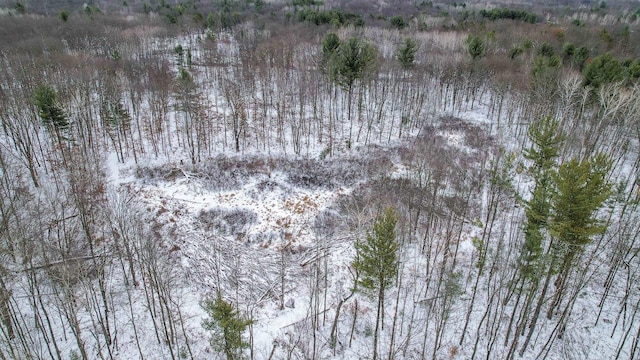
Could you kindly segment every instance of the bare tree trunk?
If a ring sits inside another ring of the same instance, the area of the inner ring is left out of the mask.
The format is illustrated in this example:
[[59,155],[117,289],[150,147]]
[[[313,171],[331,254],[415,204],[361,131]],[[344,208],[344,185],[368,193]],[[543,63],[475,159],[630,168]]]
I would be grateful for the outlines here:
[[380,320],[382,311],[382,306],[384,294],[384,287],[380,286],[378,290],[378,297],[377,306],[376,321],[374,333],[373,354],[373,360],[377,360],[377,350],[379,331]]
[[[396,326],[398,314],[398,309],[400,301],[400,293],[402,289],[402,283],[403,273],[400,269],[399,273],[397,289],[397,293],[394,310],[394,315],[392,324],[390,341],[388,357],[389,360],[393,360],[395,354],[394,350],[396,331]],[[406,294],[405,297],[406,299]]]

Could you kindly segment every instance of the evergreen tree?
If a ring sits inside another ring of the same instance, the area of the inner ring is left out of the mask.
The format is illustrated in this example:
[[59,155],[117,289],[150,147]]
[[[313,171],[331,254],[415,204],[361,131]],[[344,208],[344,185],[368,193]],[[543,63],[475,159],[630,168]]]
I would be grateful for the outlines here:
[[576,46],[572,43],[569,42],[564,44],[562,50],[563,57],[566,61],[567,60],[571,59],[576,53]]
[[622,80],[624,76],[624,69],[617,59],[612,55],[608,53],[596,57],[589,63],[585,67],[583,73],[583,86],[591,86],[595,88],[599,88],[602,85]]
[[410,38],[407,38],[402,46],[399,47],[396,55],[398,60],[405,69],[413,67],[415,63],[415,57],[418,47],[416,41]]
[[578,68],[582,71],[584,68],[585,64],[588,59],[590,55],[589,49],[584,46],[582,46],[577,48],[574,55],[573,54],[573,59],[572,63],[578,66]]
[[355,246],[357,254],[355,259],[353,265],[358,275],[357,285],[368,293],[377,295],[377,307],[376,324],[374,334],[374,353],[373,360],[377,359],[377,346],[380,317],[383,312],[384,300],[384,295],[386,290],[395,280],[398,274],[398,264],[397,251],[399,246],[396,240],[396,231],[397,217],[393,209],[386,209],[383,213],[378,215],[375,220],[373,226],[373,233],[367,233],[366,242],[357,242]]
[[44,125],[50,128],[53,128],[57,130],[62,130],[67,128],[69,124],[65,114],[64,113],[57,103],[57,92],[52,88],[46,85],[42,85],[35,89],[33,96],[35,104],[38,109],[38,114],[42,120]]
[[531,147],[524,150],[524,155],[526,159],[530,160],[534,163],[530,169],[535,177],[548,173],[556,164],[560,149],[565,139],[565,135],[558,130],[559,122],[551,117],[546,117],[532,124],[528,130],[528,135],[529,139],[532,143]]
[[[532,146],[524,150],[524,157],[532,162],[528,170],[534,181],[534,187],[529,200],[525,204],[525,210],[526,222],[524,226],[524,242],[518,262],[519,275],[515,288],[519,293],[525,295],[522,313],[529,314],[534,303],[535,296],[540,286],[541,279],[545,279],[542,286],[542,293],[530,319],[530,329],[521,352],[526,348],[538,318],[542,304],[545,298],[551,276],[551,269],[545,260],[544,247],[547,239],[548,223],[551,215],[554,190],[553,174],[556,170],[559,154],[566,136],[558,129],[558,121],[549,116],[529,125],[528,136]],[[523,334],[527,318],[522,318],[517,321],[515,334]],[[512,357],[518,342],[518,336],[515,336],[507,357]],[[519,295],[511,317],[515,316],[520,297]]]
[[551,57],[555,55],[555,50],[553,46],[549,43],[548,42],[544,42],[537,50],[538,55],[545,57]]
[[63,10],[59,12],[59,17],[63,22],[67,22],[69,17],[69,12],[67,10]]
[[403,16],[399,15],[398,15],[390,18],[390,23],[393,28],[400,29],[400,30],[405,28],[408,25]]
[[242,317],[232,304],[223,300],[219,291],[215,301],[209,300],[205,301],[203,307],[211,318],[203,321],[202,326],[207,330],[212,331],[212,336],[210,340],[211,346],[216,350],[224,352],[227,360],[241,359],[243,349],[248,348],[249,344],[243,338],[243,334],[252,321]]
[[328,33],[323,40],[322,47],[323,51],[323,55],[328,58],[334,54],[335,50],[339,47],[341,43],[339,38],[337,34],[333,33]]
[[580,161],[574,158],[560,166],[554,177],[557,191],[553,199],[553,214],[550,224],[550,233],[559,241],[563,263],[559,272],[567,271],[566,267],[572,265],[572,261],[591,240],[592,235],[602,234],[606,229],[597,217],[597,212],[612,193],[612,184],[608,182],[606,178],[611,166],[610,162],[605,155],[599,154],[591,159]]
[[560,58],[554,55],[549,57],[539,55],[534,58],[532,65],[532,73],[535,80],[542,84],[553,83],[558,76],[562,63]]
[[477,59],[481,58],[485,53],[485,45],[481,38],[478,36],[471,36],[468,40],[468,52],[474,61]]
[[[337,84],[345,89],[350,93],[356,80],[361,79],[366,76],[369,71],[373,68],[377,57],[377,53],[375,48],[367,42],[355,37],[345,42],[340,44],[334,51],[331,63],[331,72],[333,79]],[[333,46],[333,40],[331,40],[331,46]]]
[[543,251],[542,247],[544,240],[542,230],[546,228],[551,211],[551,198],[553,194],[553,183],[552,174],[557,164],[557,159],[565,137],[558,129],[558,121],[549,116],[532,124],[528,130],[528,135],[532,145],[524,151],[524,157],[532,162],[529,170],[534,179],[535,184],[530,199],[526,204],[525,214],[527,219],[524,230],[525,241],[521,259],[521,275],[531,280],[537,281],[541,270],[538,263]]
[[599,154],[592,158],[581,161],[575,158],[561,165],[553,177],[556,185],[556,193],[553,198],[553,214],[550,220],[550,233],[555,239],[550,271],[558,274],[555,284],[556,290],[548,310],[547,318],[551,318],[553,311],[562,299],[565,292],[566,283],[570,274],[585,246],[591,242],[592,236],[604,233],[606,228],[597,217],[597,213],[612,193],[612,184],[606,180],[612,164],[605,155]]
[[356,80],[365,78],[371,72],[372,72],[376,62],[377,52],[375,48],[367,42],[355,37],[343,43],[335,49],[330,59],[328,68],[330,76],[335,83],[347,91],[347,117],[350,124],[348,141],[351,142],[353,125],[352,118],[352,98],[354,86]]
[[333,33],[328,33],[324,38],[322,42],[322,52],[321,69],[325,72],[329,70],[329,65],[336,51],[340,46],[341,42],[337,34]]
[[34,102],[38,110],[38,115],[49,132],[55,134],[55,138],[60,145],[63,140],[69,140],[65,133],[69,126],[69,123],[64,112],[57,102],[57,92],[52,88],[45,85],[41,85],[34,90],[33,97]]

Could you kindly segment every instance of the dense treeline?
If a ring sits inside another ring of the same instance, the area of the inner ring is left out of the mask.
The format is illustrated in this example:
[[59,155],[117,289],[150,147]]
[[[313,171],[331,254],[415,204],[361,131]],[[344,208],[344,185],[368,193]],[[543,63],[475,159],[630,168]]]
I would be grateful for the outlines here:
[[[210,358],[213,353],[225,358],[457,358],[577,357],[636,358],[639,350],[638,235],[640,231],[638,177],[640,173],[638,60],[635,22],[608,24],[605,16],[574,23],[577,16],[557,17],[554,24],[503,21],[452,23],[450,13],[435,19],[419,13],[378,24],[365,14],[349,17],[339,10],[320,10],[317,2],[297,1],[271,15],[259,3],[221,2],[220,7],[195,17],[203,9],[167,1],[123,16],[104,9],[36,17],[28,12],[3,16],[0,67],[0,357],[25,359]],[[200,209],[189,207],[204,197],[236,198],[248,187],[247,201],[259,202],[272,193],[280,197],[289,215],[275,220],[276,230],[251,231],[262,218],[251,207]],[[307,14],[339,14],[327,22],[307,20]],[[195,196],[181,200],[172,186],[181,184]],[[327,208],[319,208],[316,194],[336,197]],[[300,189],[310,193],[298,201],[291,195]],[[305,22],[287,15],[291,10],[304,15]],[[365,18],[368,26],[343,25]]]
[[487,10],[483,9],[478,12],[483,17],[493,21],[500,19],[518,20],[530,23],[536,23],[538,20],[538,16],[534,13],[524,10],[517,10],[506,8],[492,8],[494,9]]
[[328,25],[328,24],[340,26],[341,25],[354,24],[360,26],[364,25],[364,21],[360,15],[345,12],[339,9],[335,9],[326,11],[321,11],[310,9],[301,9],[296,14],[297,20],[301,22],[308,22],[317,25]]

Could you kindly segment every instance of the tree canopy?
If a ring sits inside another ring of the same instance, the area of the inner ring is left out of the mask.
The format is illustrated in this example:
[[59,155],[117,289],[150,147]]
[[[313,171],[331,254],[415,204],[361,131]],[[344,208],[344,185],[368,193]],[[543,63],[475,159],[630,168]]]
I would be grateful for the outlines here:
[[203,321],[203,327],[208,330],[212,330],[211,344],[214,349],[224,352],[227,360],[242,359],[242,350],[249,347],[249,343],[243,339],[243,333],[253,321],[243,318],[240,314],[238,310],[234,309],[233,305],[223,299],[219,292],[215,300],[205,300],[203,307],[211,318]]
[[602,85],[609,83],[623,80],[624,76],[623,68],[618,60],[610,53],[606,53],[595,58],[585,66],[583,73],[584,78],[583,83],[584,86],[591,86],[595,88],[599,88]]
[[471,36],[468,40],[468,52],[469,54],[472,58],[474,60],[481,58],[485,53],[485,45],[482,39],[478,36]]
[[38,114],[42,120],[44,125],[48,127],[51,127],[57,131],[62,130],[67,128],[69,124],[66,116],[60,107],[57,102],[57,93],[53,88],[46,85],[41,85],[35,89],[33,94],[34,102],[38,109]]
[[357,257],[353,264],[354,268],[358,271],[358,285],[368,290],[384,289],[391,285],[397,276],[397,266],[398,264],[397,253],[399,246],[396,240],[396,232],[397,216],[393,209],[386,209],[384,212],[377,216],[373,225],[373,233],[367,232],[366,241],[356,243]]
[[330,62],[330,72],[333,79],[338,85],[346,89],[351,89],[356,80],[362,79],[372,70],[375,65],[377,57],[377,52],[375,48],[366,41],[359,38],[353,37],[345,42],[341,43],[339,47],[335,49],[333,56]]
[[397,49],[396,57],[404,69],[408,68],[413,67],[415,63],[415,59],[418,48],[416,41],[408,37],[401,46]]

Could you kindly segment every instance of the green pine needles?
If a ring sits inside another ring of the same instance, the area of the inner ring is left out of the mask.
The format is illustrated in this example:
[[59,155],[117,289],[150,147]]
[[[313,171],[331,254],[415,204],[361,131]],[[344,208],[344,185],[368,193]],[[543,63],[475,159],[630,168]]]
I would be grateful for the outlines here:
[[[534,183],[529,200],[525,202],[524,240],[518,263],[519,275],[515,283],[514,290],[525,293],[525,299],[521,314],[531,314],[517,321],[516,333],[525,334],[525,326],[529,327],[523,344],[519,352],[521,357],[530,342],[544,303],[549,304],[546,318],[551,319],[555,311],[562,304],[567,293],[567,286],[574,271],[580,264],[581,256],[585,246],[591,243],[593,236],[604,233],[606,228],[597,216],[600,210],[611,194],[611,185],[607,179],[612,164],[606,155],[598,154],[589,158],[572,158],[564,162],[560,161],[560,155],[565,143],[565,137],[557,120],[547,117],[531,124],[528,133],[531,146],[524,150],[524,156],[530,163],[527,171]],[[548,296],[553,278],[554,290],[550,301]],[[512,355],[517,345],[516,338],[509,351]],[[559,337],[565,329],[560,329]]]
[[353,87],[356,80],[365,78],[372,71],[375,66],[377,57],[377,49],[366,41],[356,37],[351,38],[346,41],[342,42],[335,33],[330,33],[325,36],[322,43],[323,53],[323,62],[325,71],[331,80],[344,89],[350,92]]
[[364,290],[367,294],[377,296],[377,309],[376,324],[374,333],[373,360],[377,360],[377,346],[380,320],[384,310],[384,295],[387,288],[393,284],[398,274],[398,258],[397,253],[399,246],[396,240],[397,215],[392,208],[388,208],[376,217],[373,226],[373,233],[368,232],[364,242],[357,242],[355,246],[357,254],[353,264],[357,274],[356,286]]
[[373,291],[381,289],[385,289],[391,285],[397,276],[398,268],[397,250],[399,245],[396,241],[396,233],[395,229],[397,222],[397,217],[393,209],[386,209],[382,214],[378,215],[373,225],[373,233],[367,233],[366,241],[356,243],[357,257],[353,264],[354,267],[358,273],[358,281],[357,285],[369,291]]
[[596,216],[598,211],[612,194],[612,185],[606,179],[611,166],[610,160],[604,154],[599,154],[591,158],[581,161],[575,158],[563,163],[553,177],[556,188],[552,202],[554,213],[551,219],[550,234],[557,238],[566,250],[564,254],[565,262],[570,262],[577,253],[581,252],[583,246],[589,244],[593,235],[601,234],[607,229]]
[[524,150],[524,157],[532,163],[528,170],[534,179],[534,187],[530,199],[526,204],[525,214],[527,221],[524,229],[525,241],[521,261],[521,269],[522,275],[534,281],[539,279],[541,270],[539,262],[543,252],[544,236],[543,230],[546,229],[552,209],[551,199],[554,185],[552,176],[556,167],[561,147],[564,143],[565,137],[558,129],[559,125],[558,121],[550,117],[546,117],[534,123],[529,127],[528,134],[532,146]]
[[479,59],[484,56],[486,51],[484,41],[478,36],[470,36],[467,41],[467,49],[469,54],[474,61]]
[[211,346],[216,350],[224,352],[227,360],[235,360],[243,358],[243,350],[249,347],[249,343],[243,339],[243,333],[252,322],[252,320],[244,318],[233,306],[232,304],[223,300],[219,291],[215,300],[206,300],[202,306],[211,318],[203,321],[202,327],[213,332],[210,340]]
[[51,87],[45,85],[41,85],[35,89],[33,96],[34,102],[38,110],[38,114],[45,126],[56,131],[65,130],[69,125],[69,123],[66,116],[60,107],[57,102],[57,92]]
[[418,47],[416,41],[410,38],[406,38],[403,44],[397,49],[396,56],[402,67],[406,69],[412,68],[415,64],[415,60]]
[[[533,145],[524,151],[524,157],[532,163],[528,170],[535,181],[530,200],[526,204],[525,214],[527,221],[524,228],[525,241],[521,261],[522,275],[535,280],[540,274],[539,263],[542,255],[546,231],[555,240],[551,255],[552,271],[567,272],[576,255],[580,253],[583,246],[589,244],[592,236],[603,233],[605,229],[598,220],[597,213],[611,194],[611,184],[606,180],[611,164],[605,155],[599,154],[584,160],[574,158],[559,164],[558,159],[561,148],[564,144],[565,136],[559,129],[558,120],[547,117],[531,125],[529,129],[529,138]],[[560,269],[552,269],[559,265]]]

